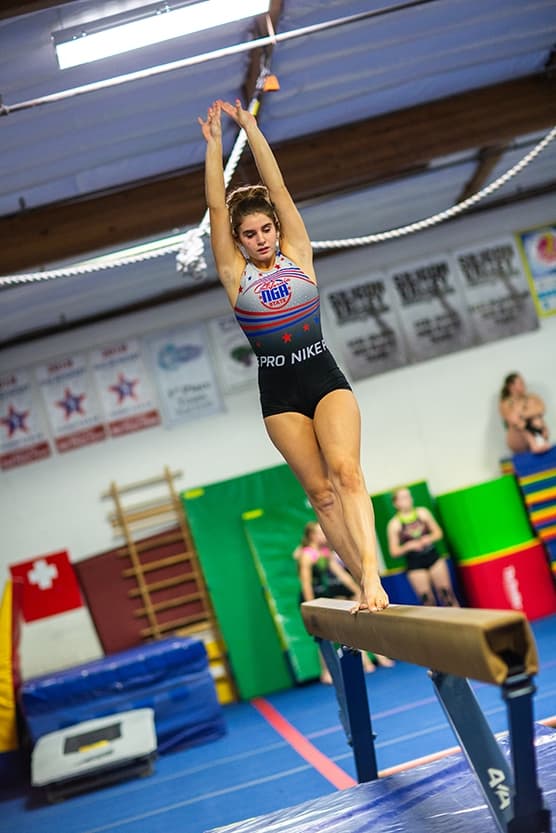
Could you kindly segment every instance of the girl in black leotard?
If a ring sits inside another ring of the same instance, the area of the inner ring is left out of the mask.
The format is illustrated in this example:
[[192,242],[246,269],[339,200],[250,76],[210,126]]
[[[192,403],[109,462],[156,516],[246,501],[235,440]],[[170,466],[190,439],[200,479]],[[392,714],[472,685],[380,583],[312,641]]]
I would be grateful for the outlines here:
[[392,495],[392,501],[397,512],[390,520],[387,527],[388,546],[391,556],[395,558],[405,558],[406,563],[407,577],[416,595],[424,605],[436,605],[436,596],[443,606],[459,606],[458,602],[453,590],[450,574],[445,561],[440,557],[435,545],[442,537],[442,530],[429,510],[424,507],[414,507],[413,498],[409,489],[403,487],[395,490]]
[[[297,560],[301,587],[300,602],[313,600],[315,598],[357,598],[359,588],[348,572],[342,567],[336,554],[330,548],[319,524],[313,521],[306,524],[301,542],[294,552],[294,556]],[[392,660],[382,655],[372,654],[374,662],[366,652],[361,652],[364,671],[368,673],[375,671],[375,664],[385,667],[392,667],[394,664]],[[330,674],[321,657],[321,683],[332,683]]]
[[301,601],[310,601],[316,598],[341,598],[356,597],[358,593],[358,586],[350,575],[341,565],[336,555],[329,547],[320,525],[315,522],[308,522],[305,527],[302,540],[294,555],[298,563],[299,575],[301,587]]
[[[261,400],[267,433],[303,486],[327,538],[361,588],[355,607],[378,611],[388,606],[388,599],[379,579],[373,513],[360,463],[360,412],[352,390],[326,347],[320,331],[319,300],[310,239],[300,215],[286,187],[275,158],[253,115],[236,102],[235,106],[219,100],[209,107],[206,119],[198,119],[207,144],[205,171],[206,197],[210,215],[211,240],[217,271],[231,304],[258,357]],[[235,191],[226,201],[223,168],[221,122],[222,111],[243,128],[264,186]]]

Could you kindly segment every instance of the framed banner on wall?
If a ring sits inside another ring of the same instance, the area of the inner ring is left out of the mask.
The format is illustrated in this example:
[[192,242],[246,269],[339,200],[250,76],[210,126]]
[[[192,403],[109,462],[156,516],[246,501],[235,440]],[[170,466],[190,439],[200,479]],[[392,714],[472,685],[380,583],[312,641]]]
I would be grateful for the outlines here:
[[462,276],[464,295],[469,308],[474,329],[480,342],[485,343],[537,329],[539,324],[534,302],[518,248],[513,238],[509,237],[470,246],[455,252],[456,261]]
[[556,222],[535,228],[517,232],[515,236],[522,255],[524,266],[530,285],[532,295],[539,315],[547,316],[556,314]]
[[338,358],[351,377],[356,380],[394,369],[406,363],[406,348],[392,298],[392,294],[384,275],[379,274],[360,277],[328,287],[323,291],[323,304],[326,311],[327,325],[324,330],[333,334],[334,344],[339,344],[340,352]]

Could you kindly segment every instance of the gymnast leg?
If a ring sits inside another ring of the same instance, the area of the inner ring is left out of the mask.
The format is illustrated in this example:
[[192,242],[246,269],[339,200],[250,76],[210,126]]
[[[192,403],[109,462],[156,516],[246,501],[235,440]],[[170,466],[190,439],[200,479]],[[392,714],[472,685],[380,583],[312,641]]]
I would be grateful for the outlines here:
[[[347,538],[351,538],[361,571],[362,603],[372,610],[379,610],[387,606],[388,598],[380,582],[378,571],[377,548],[373,509],[360,463],[360,437],[361,425],[359,408],[352,390],[334,390],[321,399],[316,408],[313,421],[315,434],[340,510],[341,523]],[[321,506],[321,514],[326,514]]]
[[429,573],[434,587],[442,605],[445,606],[459,607],[460,606],[454,592],[448,567],[445,559],[439,559],[429,568]]
[[[342,508],[326,469],[326,465],[317,442],[310,419],[299,413],[289,413],[272,416],[265,419],[270,438],[281,453],[301,484],[310,502],[316,513],[326,538],[332,548],[340,557],[356,580],[361,580],[361,568],[355,545],[344,524]],[[282,425],[286,420],[297,427],[294,433],[290,426],[282,431]],[[292,433],[299,440],[299,444],[292,442]]]
[[436,605],[436,601],[430,575],[428,569],[415,569],[413,570],[408,570],[406,574],[409,582],[420,602],[426,606],[432,606]]
[[387,606],[388,600],[379,580],[373,513],[359,461],[360,435],[359,406],[350,390],[334,390],[319,402],[313,419],[296,412],[281,413],[266,418],[265,423],[270,439],[280,452],[300,482],[314,508],[327,540],[342,559],[362,589],[361,604],[375,611]]

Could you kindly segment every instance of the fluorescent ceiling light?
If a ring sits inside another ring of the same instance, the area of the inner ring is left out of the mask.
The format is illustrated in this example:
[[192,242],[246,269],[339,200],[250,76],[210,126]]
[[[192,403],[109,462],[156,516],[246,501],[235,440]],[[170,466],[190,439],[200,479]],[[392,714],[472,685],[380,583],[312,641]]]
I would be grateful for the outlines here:
[[207,29],[267,12],[269,7],[269,0],[194,0],[184,5],[153,4],[137,9],[133,12],[115,15],[69,29],[54,32],[53,37],[59,65],[63,69],[90,62]]

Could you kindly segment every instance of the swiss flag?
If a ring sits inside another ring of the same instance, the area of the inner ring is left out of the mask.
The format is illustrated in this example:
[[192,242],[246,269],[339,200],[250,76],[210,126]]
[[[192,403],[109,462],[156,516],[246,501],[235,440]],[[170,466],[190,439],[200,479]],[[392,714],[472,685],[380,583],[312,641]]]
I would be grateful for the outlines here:
[[27,623],[81,607],[83,603],[78,583],[68,555],[67,551],[60,551],[10,565],[10,572],[14,580],[18,579],[23,582],[22,616]]

